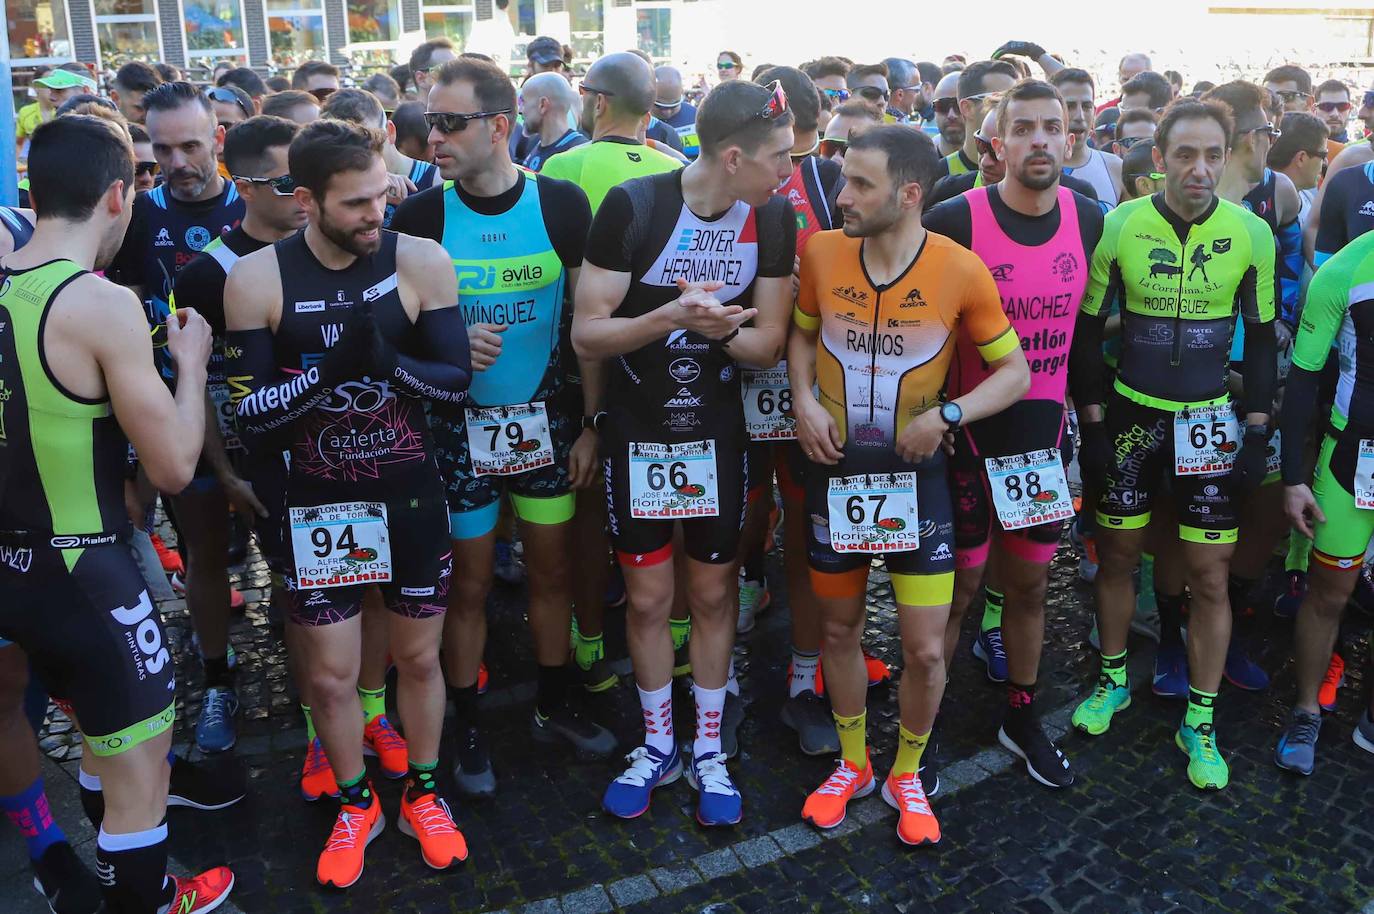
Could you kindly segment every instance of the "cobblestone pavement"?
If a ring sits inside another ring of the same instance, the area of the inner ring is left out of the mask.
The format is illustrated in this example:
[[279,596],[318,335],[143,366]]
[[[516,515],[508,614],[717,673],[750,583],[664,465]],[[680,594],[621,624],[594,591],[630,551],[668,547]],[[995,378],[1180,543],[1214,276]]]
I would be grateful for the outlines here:
[[[1374,827],[1370,818],[1374,761],[1349,741],[1365,692],[1366,632],[1358,634],[1338,710],[1323,726],[1317,773],[1303,780],[1276,769],[1271,760],[1273,739],[1292,693],[1291,628],[1260,611],[1258,659],[1275,677],[1267,693],[1247,694],[1226,686],[1216,712],[1221,744],[1232,766],[1232,786],[1222,793],[1202,795],[1189,785],[1171,735],[1184,708],[1148,694],[1151,643],[1132,635],[1132,678],[1138,700],[1101,739],[1067,735],[1060,741],[1079,775],[1074,787],[1055,793],[1035,784],[994,741],[1004,695],[967,651],[977,613],[971,613],[946,695],[939,731],[942,789],[933,803],[945,836],[937,848],[907,849],[894,837],[895,814],[876,795],[853,805],[846,825],[823,837],[798,820],[803,799],[829,772],[831,761],[800,756],[793,734],[778,721],[789,649],[786,601],[774,561],[774,606],[735,651],[748,710],[734,771],[746,801],[746,818],[736,829],[704,830],[693,822],[694,794],[684,781],[657,794],[649,813],[634,822],[613,821],[598,810],[601,794],[618,765],[574,762],[533,748],[528,732],[534,673],[519,588],[496,585],[488,650],[493,689],[482,701],[500,787],[494,802],[454,804],[473,854],[463,868],[438,874],[424,866],[413,842],[391,827],[369,848],[367,872],[347,893],[325,892],[313,884],[314,863],[333,819],[332,803],[304,804],[296,788],[304,736],[280,644],[265,615],[266,570],[257,562],[235,580],[250,602],[231,630],[240,665],[240,741],[232,755],[207,761],[250,786],[246,802],[220,813],[170,812],[174,866],[186,871],[228,862],[238,877],[229,912],[411,911],[650,912],[788,910],[1054,912],[1374,912]],[[1061,732],[1097,658],[1086,642],[1092,598],[1067,544],[1054,567],[1038,706]],[[89,860],[94,845],[77,803],[74,733],[58,718],[44,732],[49,787],[57,815]],[[182,602],[162,605],[179,666],[177,741],[183,754],[199,707],[200,675]],[[24,914],[46,910],[32,890],[21,847],[12,828],[0,830],[0,910]],[[875,571],[865,643],[899,672],[900,658],[890,587]],[[638,709],[631,683],[587,703],[629,749],[638,741]],[[897,726],[895,689],[886,686],[870,692],[869,720],[878,771],[890,765]],[[378,786],[386,814],[394,823],[399,784]],[[624,614],[611,612],[608,639],[614,647]]]

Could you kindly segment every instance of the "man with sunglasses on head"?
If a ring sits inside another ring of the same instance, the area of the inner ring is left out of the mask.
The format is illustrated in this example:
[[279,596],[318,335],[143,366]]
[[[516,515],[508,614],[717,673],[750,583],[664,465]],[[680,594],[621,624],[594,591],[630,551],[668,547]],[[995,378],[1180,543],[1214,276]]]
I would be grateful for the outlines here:
[[669,625],[675,594],[674,530],[681,517],[687,599],[693,623],[689,645],[697,722],[688,777],[699,793],[696,815],[702,825],[733,825],[742,817],[742,799],[726,767],[721,734],[736,619],[733,594],[749,476],[739,367],[771,368],[783,354],[791,293],[797,222],[791,204],[774,191],[792,173],[793,119],[780,83],[765,87],[738,80],[716,87],[698,109],[699,158],[681,171],[637,179],[611,190],[594,219],[578,289],[572,340],[582,360],[607,360],[607,419],[600,433],[611,534],[629,594],[628,638],[645,726],[645,743],[628,755],[629,767],[607,788],[602,806],[617,817],[634,818],[647,811],[653,789],[678,779],[684,766],[672,724],[674,647]]
[[515,89],[496,65],[476,58],[460,58],[441,67],[429,96],[427,118],[444,184],[406,200],[392,224],[397,231],[442,242],[457,272],[459,300],[469,331],[475,371],[464,408],[431,410],[430,422],[448,500],[454,571],[444,632],[446,678],[457,715],[458,761],[455,778],[464,794],[489,796],[496,787],[477,719],[477,678],[486,639],[486,604],[493,580],[496,530],[502,496],[509,497],[525,546],[530,596],[528,615],[538,667],[538,686],[530,734],[538,744],[595,759],[609,758],[616,739],[568,701],[574,685],[567,670],[571,616],[573,487],[590,485],[597,469],[595,415],[583,402],[569,403],[562,393],[572,354],[564,336],[591,218],[584,192],[569,182],[525,173],[511,162],[506,135],[514,119]]
[[980,154],[975,138],[987,115],[995,106],[998,99],[1020,76],[1010,62],[998,60],[981,60],[971,63],[958,73],[957,84],[958,108],[964,124],[964,139],[962,147],[944,158],[935,178],[971,173],[977,170]]
[[[165,323],[171,307],[173,285],[180,271],[216,238],[237,227],[246,210],[235,184],[220,175],[216,160],[223,147],[225,131],[214,120],[211,100],[188,82],[164,83],[144,96],[148,131],[164,183],[135,199],[131,222],[122,246],[106,274],[110,279],[132,288],[145,302],[160,370],[171,385],[173,374],[167,357]],[[207,753],[231,749],[236,739],[233,716],[238,707],[228,649],[228,629],[231,606],[236,594],[228,585],[228,514],[231,501],[244,518],[254,517],[256,509],[244,486],[226,486],[217,468],[202,460],[190,485],[181,492],[166,493],[186,560],[185,596],[204,663],[206,693],[196,728],[196,744]],[[217,423],[217,408],[207,399],[207,418]]]
[[1120,197],[1121,175],[1121,161],[1118,156],[1092,147],[1088,139],[1097,121],[1093,106],[1095,86],[1092,76],[1085,70],[1077,68],[1064,68],[1055,73],[1049,79],[1060,92],[1064,100],[1068,119],[1068,131],[1072,138],[1063,166],[1064,173],[1075,177],[1093,186],[1098,200],[1109,208],[1116,206]]
[[676,132],[682,144],[682,151],[689,160],[695,159],[700,152],[695,129],[696,107],[685,100],[683,82],[681,71],[671,66],[659,66],[655,71],[656,96],[653,108],[654,116]]

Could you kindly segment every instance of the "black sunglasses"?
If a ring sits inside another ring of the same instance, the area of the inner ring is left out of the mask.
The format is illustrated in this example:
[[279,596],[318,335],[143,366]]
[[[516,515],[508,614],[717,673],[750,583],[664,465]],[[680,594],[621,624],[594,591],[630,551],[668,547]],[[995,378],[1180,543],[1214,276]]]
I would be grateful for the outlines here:
[[940,115],[947,115],[958,109],[958,99],[954,97],[945,97],[943,98],[935,99],[932,104],[935,112]]
[[292,196],[296,186],[293,176],[288,173],[274,178],[258,177],[251,177],[235,175],[230,176],[235,180],[253,184],[263,184],[268,186],[276,196]]
[[1141,137],[1126,137],[1115,140],[1116,144],[1123,150],[1128,150],[1137,144],[1143,142],[1153,142],[1153,136],[1145,136]]
[[889,98],[889,93],[885,90],[871,86],[864,86],[853,90],[854,93],[869,101],[876,101],[880,100],[885,101]]
[[616,93],[589,85],[583,82],[578,85],[579,92],[584,95],[588,93],[610,97],[614,97]]
[[159,168],[157,161],[136,161],[135,166],[136,176],[149,175],[157,175]]
[[243,99],[230,89],[223,87],[213,87],[206,90],[206,96],[213,101],[228,104],[235,104],[244,112],[246,117],[254,117],[254,112],[249,105],[245,105]]
[[333,87],[322,87],[314,89],[308,90],[309,94],[315,97],[318,101],[323,102],[337,90]]
[[513,109],[506,108],[497,110],[466,113],[442,112],[427,112],[423,114],[427,125],[432,129],[436,129],[443,133],[454,133],[464,131],[470,122],[500,115],[509,115]]
[[977,150],[980,156],[994,156],[994,151],[990,140],[985,138],[980,133],[975,133],[974,138]]

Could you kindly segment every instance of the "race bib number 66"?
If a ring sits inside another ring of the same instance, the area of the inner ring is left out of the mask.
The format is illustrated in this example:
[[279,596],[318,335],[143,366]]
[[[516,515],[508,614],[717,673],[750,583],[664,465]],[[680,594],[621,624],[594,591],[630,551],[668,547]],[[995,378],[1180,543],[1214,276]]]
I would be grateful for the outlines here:
[[715,439],[701,441],[672,444],[636,442],[629,443],[629,472],[631,517],[639,519],[668,519],[719,516],[719,499]]

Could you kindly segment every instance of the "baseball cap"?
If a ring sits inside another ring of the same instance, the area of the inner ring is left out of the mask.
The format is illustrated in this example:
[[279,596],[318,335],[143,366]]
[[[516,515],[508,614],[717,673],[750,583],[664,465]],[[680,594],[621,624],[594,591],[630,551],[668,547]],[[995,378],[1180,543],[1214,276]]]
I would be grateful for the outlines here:
[[50,71],[42,77],[33,80],[34,83],[55,90],[83,88],[93,92],[97,89],[94,79],[68,70],[58,68]]
[[532,62],[545,65],[563,60],[562,44],[554,38],[546,36],[540,36],[532,40],[527,47],[527,58]]

